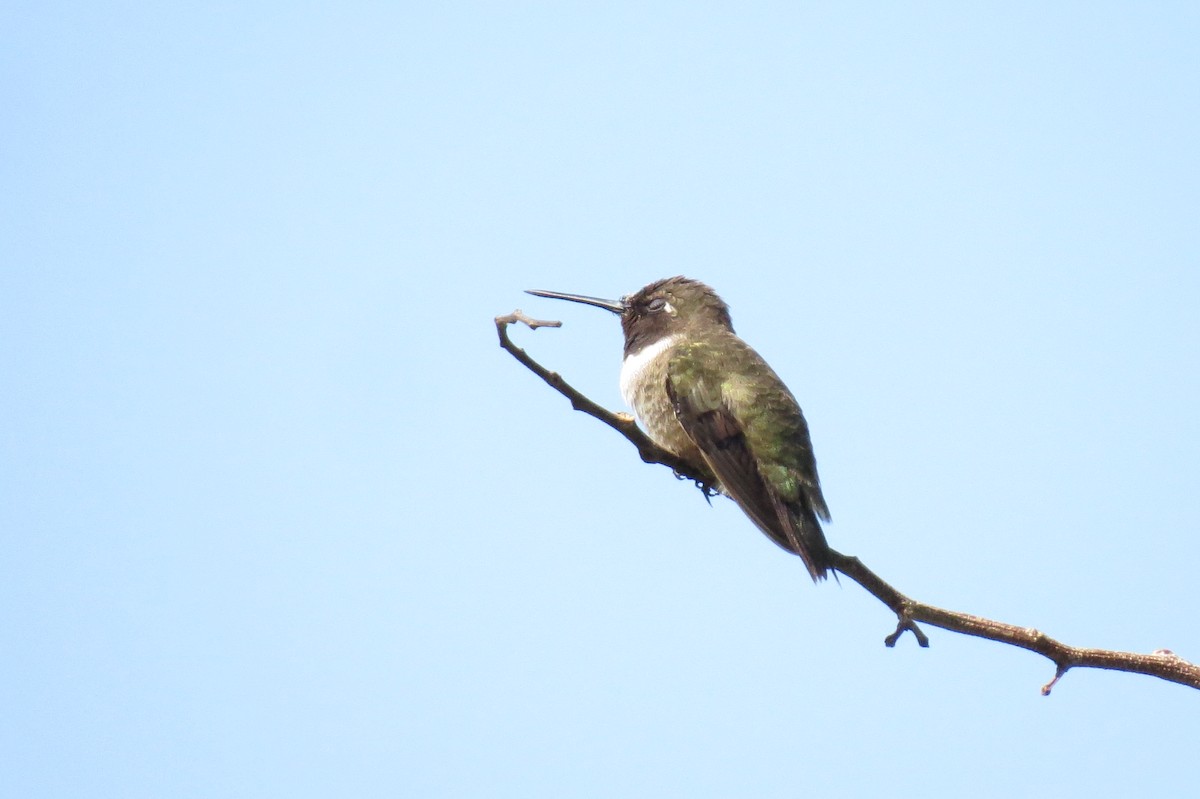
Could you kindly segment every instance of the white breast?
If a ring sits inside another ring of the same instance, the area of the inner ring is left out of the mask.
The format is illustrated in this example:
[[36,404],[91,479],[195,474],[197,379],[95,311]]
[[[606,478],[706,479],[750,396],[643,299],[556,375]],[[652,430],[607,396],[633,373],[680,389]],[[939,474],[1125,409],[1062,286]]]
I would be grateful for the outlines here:
[[634,399],[639,377],[648,365],[678,341],[679,336],[673,335],[661,339],[626,357],[623,362],[620,375],[620,389],[623,398],[628,405],[636,410],[636,405]]

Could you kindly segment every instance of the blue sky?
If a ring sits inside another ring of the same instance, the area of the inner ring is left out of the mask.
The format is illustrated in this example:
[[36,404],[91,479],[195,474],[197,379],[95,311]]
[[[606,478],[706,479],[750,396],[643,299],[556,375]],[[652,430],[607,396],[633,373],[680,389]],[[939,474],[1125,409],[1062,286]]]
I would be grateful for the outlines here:
[[1079,671],[1041,698],[1051,664],[1021,651],[930,629],[932,648],[883,648],[889,613],[850,581],[812,586],[801,564],[773,547],[728,501],[703,498],[570,407],[496,347],[492,318],[515,308],[565,321],[561,330],[514,330],[515,340],[599,401],[619,409],[620,330],[611,314],[523,295],[531,287],[617,297],[660,277],[682,273],[711,283],[731,305],[736,329],[772,363],[805,406],[833,519],[829,539],[920,600],[1041,629],[1074,644],[1200,656],[1196,610],[1200,268],[1200,15],[1192,4],[166,4],[11,3],[2,14],[0,80],[5,113],[0,202],[0,441],[0,793],[15,796],[910,796],[1194,792],[1200,694],[1144,677]]

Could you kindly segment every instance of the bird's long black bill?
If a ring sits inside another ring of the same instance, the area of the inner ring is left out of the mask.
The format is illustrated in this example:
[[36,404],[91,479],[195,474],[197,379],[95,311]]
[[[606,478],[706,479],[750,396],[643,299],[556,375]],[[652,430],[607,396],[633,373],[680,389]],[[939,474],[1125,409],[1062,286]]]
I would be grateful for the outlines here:
[[615,301],[582,295],[540,290],[526,290],[530,294],[536,296],[571,301],[591,305],[605,309],[617,314],[623,313],[625,309],[624,301]]

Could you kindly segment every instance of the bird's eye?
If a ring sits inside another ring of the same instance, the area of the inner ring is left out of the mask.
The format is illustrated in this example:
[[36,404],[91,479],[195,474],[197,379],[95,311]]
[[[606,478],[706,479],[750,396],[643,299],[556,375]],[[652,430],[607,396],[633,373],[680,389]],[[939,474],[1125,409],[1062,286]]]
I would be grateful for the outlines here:
[[662,310],[667,304],[665,298],[657,297],[649,301],[647,305],[647,310],[654,312]]

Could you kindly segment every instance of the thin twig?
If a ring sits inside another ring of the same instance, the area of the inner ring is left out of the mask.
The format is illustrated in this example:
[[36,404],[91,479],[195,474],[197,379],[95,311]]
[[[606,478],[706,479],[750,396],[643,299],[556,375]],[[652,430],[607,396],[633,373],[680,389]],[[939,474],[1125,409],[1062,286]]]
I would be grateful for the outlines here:
[[571,402],[572,408],[595,418],[619,433],[634,445],[643,461],[647,463],[664,465],[672,469],[678,478],[692,480],[707,496],[712,493],[711,486],[717,482],[715,476],[707,472],[699,472],[693,469],[685,462],[657,446],[637,425],[633,417],[627,414],[611,412],[599,405],[570,385],[557,373],[544,368],[510,340],[507,331],[509,325],[519,321],[532,329],[561,326],[561,322],[531,319],[518,309],[510,314],[497,317],[495,321],[501,347],[513,355],[516,359]]
[[[1148,654],[1069,646],[1035,629],[1013,625],[917,602],[898,591],[868,568],[858,558],[830,550],[834,569],[857,583],[891,610],[897,616],[897,627],[885,639],[885,645],[893,647],[906,630],[911,632],[921,647],[929,647],[929,640],[917,622],[959,633],[1020,647],[1044,656],[1055,664],[1055,676],[1040,689],[1047,696],[1060,679],[1072,668],[1096,668],[1142,674],[1200,689],[1200,667],[1165,649]],[[521,322],[533,329],[558,326],[562,323],[530,319],[518,310],[495,319],[501,347],[571,402],[572,407],[608,425],[634,445],[644,462],[669,466],[679,478],[693,480],[708,497],[716,478],[710,473],[698,473],[688,465],[656,445],[639,429],[631,416],[609,412],[573,388],[557,373],[547,370],[511,342],[507,332],[508,325]]]

